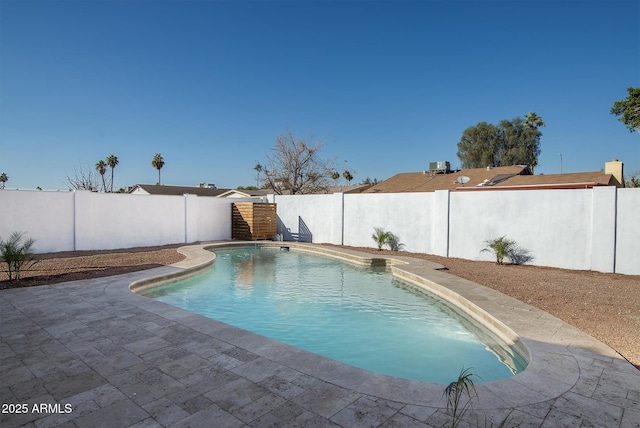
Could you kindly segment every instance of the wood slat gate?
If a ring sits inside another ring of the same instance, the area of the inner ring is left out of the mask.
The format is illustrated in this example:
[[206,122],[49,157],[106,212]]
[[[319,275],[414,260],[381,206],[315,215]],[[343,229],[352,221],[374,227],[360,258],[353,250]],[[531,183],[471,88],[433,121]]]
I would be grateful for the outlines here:
[[232,204],[232,239],[251,240],[273,240],[277,232],[276,203],[254,202],[236,202]]

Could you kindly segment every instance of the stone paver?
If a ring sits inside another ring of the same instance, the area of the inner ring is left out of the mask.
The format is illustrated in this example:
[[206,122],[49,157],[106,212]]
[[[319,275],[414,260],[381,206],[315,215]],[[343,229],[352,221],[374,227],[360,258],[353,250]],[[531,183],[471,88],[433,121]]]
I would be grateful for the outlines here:
[[[132,293],[128,287],[132,282],[159,275],[173,275],[192,265],[207,265],[208,259],[195,248],[190,263],[107,278],[20,289],[0,290],[0,398],[4,407],[0,417],[1,427],[35,426],[88,427],[104,426],[157,427],[190,427],[211,426],[232,427],[256,426],[353,427],[419,427],[442,426],[450,421],[443,396],[444,386],[393,378],[350,367],[268,339]],[[490,313],[502,322],[497,333],[518,338],[530,357],[528,369],[509,379],[477,385],[478,398],[464,420],[464,426],[488,426],[508,420],[508,426],[537,427],[577,426],[640,427],[640,372],[605,345],[546,313],[482,287],[435,270],[433,263],[413,261],[392,268],[400,275],[407,275],[419,286],[425,286],[418,278],[428,278],[442,287],[445,294],[452,291],[472,301],[471,311]],[[358,253],[343,250],[344,257],[360,262]]]

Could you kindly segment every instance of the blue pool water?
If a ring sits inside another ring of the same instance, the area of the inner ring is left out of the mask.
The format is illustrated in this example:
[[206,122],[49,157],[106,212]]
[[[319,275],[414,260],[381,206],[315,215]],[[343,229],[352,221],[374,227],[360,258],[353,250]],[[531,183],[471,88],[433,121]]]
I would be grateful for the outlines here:
[[212,269],[196,277],[145,291],[141,294],[336,360],[371,371],[402,378],[447,384],[456,379],[461,369],[469,367],[486,382],[511,376],[525,367],[525,361],[510,349],[494,340],[492,336],[441,301],[394,278],[383,270],[360,267],[329,258],[275,248],[248,248],[216,250],[217,259]]

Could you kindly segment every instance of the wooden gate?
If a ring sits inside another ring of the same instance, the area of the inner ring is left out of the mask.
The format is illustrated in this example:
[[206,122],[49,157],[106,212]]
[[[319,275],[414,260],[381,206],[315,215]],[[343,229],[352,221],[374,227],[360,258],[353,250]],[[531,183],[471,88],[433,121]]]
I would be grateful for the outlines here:
[[276,203],[254,202],[236,202],[232,204],[232,239],[251,240],[273,240],[277,232]]

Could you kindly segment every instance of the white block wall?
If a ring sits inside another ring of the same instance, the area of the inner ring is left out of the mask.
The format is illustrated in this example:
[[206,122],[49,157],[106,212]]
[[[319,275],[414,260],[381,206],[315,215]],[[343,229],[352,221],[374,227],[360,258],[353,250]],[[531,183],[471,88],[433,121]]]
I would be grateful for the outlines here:
[[[299,233],[299,221],[303,221],[311,232],[313,242],[375,247],[372,235],[375,227],[381,227],[397,235],[407,251],[478,260],[493,260],[493,255],[482,251],[486,240],[505,235],[527,250],[533,258],[530,264],[563,268],[640,275],[640,189],[617,189],[613,187],[598,187],[591,189],[561,190],[482,191],[382,194],[352,194],[269,196],[270,201],[277,203],[279,233]],[[40,253],[77,250],[111,249],[231,239],[231,203],[239,200],[188,195],[180,196],[101,194],[83,191],[57,192],[0,190],[0,238],[6,239],[12,231],[23,231],[36,240],[36,251]]]
[[240,200],[191,195],[175,196],[137,194],[95,193],[86,191],[66,192],[20,191],[0,190],[0,238],[5,239],[14,231],[24,231],[30,237],[36,240],[35,245],[36,252],[43,253],[63,251],[113,249],[231,239],[231,203]]
[[590,270],[640,275],[640,223],[637,219],[640,211],[640,189],[619,189],[609,186],[590,189],[501,191],[496,190],[420,193],[376,194],[344,194],[301,196],[271,195],[270,200],[276,202],[278,215],[282,228],[297,232],[299,216],[313,233],[313,242],[375,247],[372,235],[375,227],[381,227],[399,236],[406,251],[432,254],[476,260],[496,260],[490,252],[481,252],[487,241],[504,235],[515,241],[533,257],[529,264],[580,270]]

